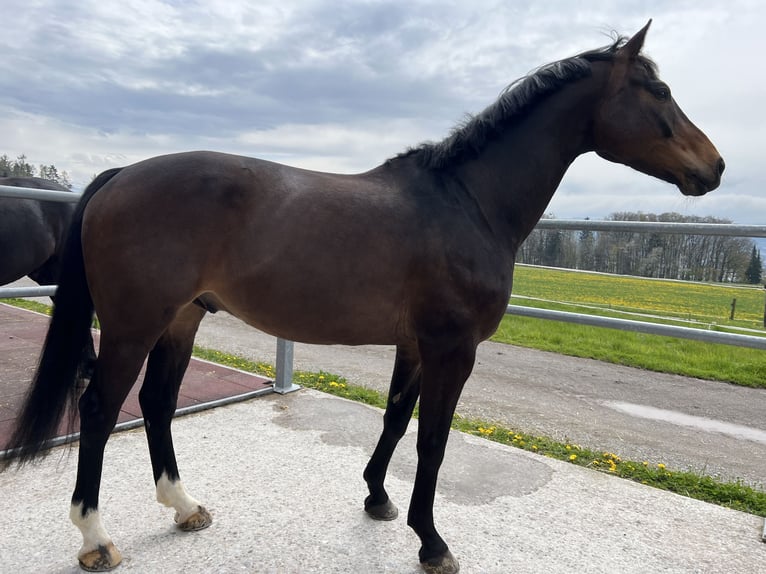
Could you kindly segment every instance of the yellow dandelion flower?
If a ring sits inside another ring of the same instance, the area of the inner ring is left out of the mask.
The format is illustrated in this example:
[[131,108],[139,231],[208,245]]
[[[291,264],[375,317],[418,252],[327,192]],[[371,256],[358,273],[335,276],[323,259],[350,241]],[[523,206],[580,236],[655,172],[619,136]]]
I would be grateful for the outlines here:
[[572,454],[569,456],[569,460],[573,462],[574,461],[577,459],[577,455],[576,454]]
[[666,465],[662,463],[658,463],[657,466],[658,469],[661,470],[665,470],[666,466]]

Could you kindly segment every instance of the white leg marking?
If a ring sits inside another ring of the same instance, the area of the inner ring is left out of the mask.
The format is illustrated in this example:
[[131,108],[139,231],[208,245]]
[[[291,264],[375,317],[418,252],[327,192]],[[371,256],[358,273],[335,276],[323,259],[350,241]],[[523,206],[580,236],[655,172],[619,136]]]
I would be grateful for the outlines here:
[[84,517],[82,514],[82,503],[76,504],[72,504],[70,511],[70,519],[74,524],[80,530],[83,537],[83,545],[78,555],[81,556],[98,548],[108,546],[111,542],[111,538],[104,527],[101,521],[100,515],[97,509],[93,509],[88,511]]
[[166,506],[174,508],[176,511],[175,521],[179,523],[183,523],[191,516],[197,512],[202,505],[187,493],[180,479],[174,482],[170,481],[164,472],[156,484],[156,493],[157,501]]

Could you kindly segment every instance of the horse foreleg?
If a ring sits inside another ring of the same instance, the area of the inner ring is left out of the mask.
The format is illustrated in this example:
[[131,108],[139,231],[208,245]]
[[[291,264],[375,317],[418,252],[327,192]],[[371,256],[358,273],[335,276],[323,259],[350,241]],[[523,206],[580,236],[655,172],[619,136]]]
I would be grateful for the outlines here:
[[93,378],[80,400],[79,405],[81,424],[77,477],[70,513],[70,518],[83,535],[83,544],[78,554],[79,566],[88,571],[104,571],[112,569],[120,563],[121,556],[103,525],[98,508],[98,503],[105,445],[116,423],[120,409],[140,369],[143,358],[140,350],[131,351],[131,345],[122,345],[118,348],[102,338],[101,352]]
[[404,434],[412,415],[420,391],[420,380],[419,359],[414,357],[414,352],[407,353],[402,347],[397,347],[396,360],[391,382],[386,410],[384,416],[384,426],[378,443],[364,471],[364,478],[367,483],[370,494],[365,500],[365,511],[373,518],[379,520],[394,520],[398,514],[397,508],[390,500],[384,486],[384,482],[390,460],[397,445]]
[[212,517],[201,504],[187,493],[180,479],[172,440],[171,427],[172,418],[176,408],[179,389],[192,353],[194,336],[205,311],[191,304],[180,312],[174,321],[162,335],[149,355],[145,380],[138,397],[143,415],[156,487],[157,501],[176,510],[175,520],[179,528],[186,531],[204,529],[212,523]]
[[459,564],[434,526],[433,509],[438,472],[443,459],[452,419],[462,388],[473,367],[475,356],[475,344],[467,343],[445,351],[421,349],[422,373],[418,436],[417,442],[418,462],[415,482],[408,514],[408,523],[422,540],[419,555],[421,565],[426,572],[436,574],[453,574],[459,571]]

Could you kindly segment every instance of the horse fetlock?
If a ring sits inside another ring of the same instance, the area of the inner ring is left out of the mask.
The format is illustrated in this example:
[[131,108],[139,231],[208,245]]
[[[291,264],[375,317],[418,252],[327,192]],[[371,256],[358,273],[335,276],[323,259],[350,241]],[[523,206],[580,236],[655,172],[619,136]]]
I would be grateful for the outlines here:
[[83,537],[83,544],[78,554],[78,559],[82,569],[96,572],[110,570],[118,565],[122,559],[121,555],[114,545],[102,523],[98,509],[92,509],[84,510],[84,503],[80,502],[72,504],[70,511],[70,518],[73,523],[80,531]]
[[[183,485],[179,479],[172,480],[168,478],[167,474],[163,473],[156,484],[156,497],[157,501],[165,506],[175,508],[175,522],[180,524],[192,524],[196,522],[204,521],[206,515],[208,524],[212,521],[209,514],[199,502],[188,494]],[[201,526],[188,529],[197,530],[206,526]]]
[[102,572],[111,570],[120,564],[122,560],[122,556],[111,541],[105,545],[100,545],[94,549],[89,551],[81,550],[78,556],[79,565],[84,570],[91,572]]

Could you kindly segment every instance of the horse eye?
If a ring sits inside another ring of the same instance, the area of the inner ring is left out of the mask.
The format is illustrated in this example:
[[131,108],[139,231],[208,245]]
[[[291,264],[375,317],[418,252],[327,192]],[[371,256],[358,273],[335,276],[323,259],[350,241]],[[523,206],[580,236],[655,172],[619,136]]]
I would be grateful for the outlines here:
[[660,101],[666,101],[670,99],[670,89],[665,85],[661,85],[656,87],[653,91],[655,97]]

